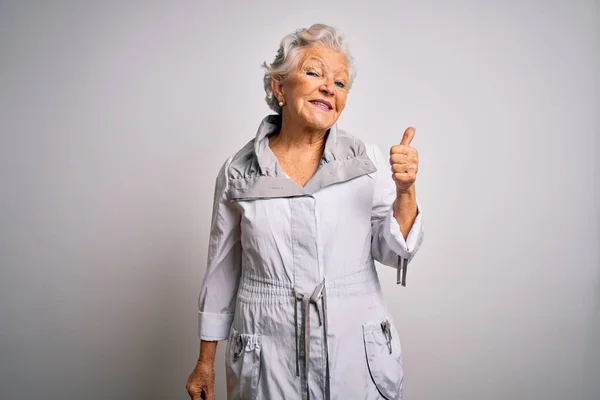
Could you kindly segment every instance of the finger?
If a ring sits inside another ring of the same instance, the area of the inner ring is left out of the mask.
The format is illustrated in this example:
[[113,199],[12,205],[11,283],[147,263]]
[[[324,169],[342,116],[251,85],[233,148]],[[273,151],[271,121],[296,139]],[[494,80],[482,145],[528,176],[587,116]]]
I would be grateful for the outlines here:
[[409,154],[412,148],[404,145],[395,145],[390,148],[390,155],[397,154]]
[[206,386],[202,388],[201,398],[199,399],[204,400],[214,400],[214,392],[213,387],[209,386]]
[[414,180],[413,178],[410,174],[404,173],[396,173],[394,174],[393,175],[393,179],[396,183],[406,185],[411,183],[415,181]]
[[418,155],[415,153],[411,153],[407,155],[405,154],[395,154],[391,156],[390,157],[390,164],[401,164],[405,163],[414,164],[418,164],[419,162]]
[[400,144],[402,145],[409,146],[415,135],[415,128],[413,127],[408,127],[405,131],[401,142]]
[[393,164],[391,167],[392,173],[405,173],[416,172],[418,171],[418,167],[413,164]]
[[393,164],[391,167],[392,172],[395,173],[404,173],[411,170],[410,165],[406,164]]
[[203,400],[204,398],[203,393],[204,395],[203,389],[198,389],[197,387],[193,387],[193,388],[188,389],[188,393],[190,396],[191,400]]
[[190,396],[191,400],[202,400],[202,398],[200,392],[195,392],[197,393],[190,393]]
[[406,154],[392,154],[390,157],[390,164],[397,164],[406,163],[410,161],[412,159]]
[[201,400],[200,393],[201,392],[192,387],[188,387],[187,389],[188,395],[189,395],[191,400]]
[[393,180],[399,183],[411,183],[415,181],[416,179],[416,172],[414,171],[404,171],[400,172],[394,172],[392,175]]
[[411,163],[418,164],[419,160],[419,156],[418,153],[415,148],[410,148],[408,149],[412,150],[407,153],[395,153],[390,155],[389,160],[390,164],[399,163],[407,163],[405,162]]

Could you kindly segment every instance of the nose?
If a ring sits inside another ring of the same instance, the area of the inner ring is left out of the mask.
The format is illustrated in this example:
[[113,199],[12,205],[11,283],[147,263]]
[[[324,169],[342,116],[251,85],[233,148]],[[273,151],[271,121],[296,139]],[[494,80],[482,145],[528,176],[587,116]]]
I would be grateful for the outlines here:
[[330,96],[334,95],[335,91],[335,84],[333,79],[329,78],[326,78],[320,88],[320,91],[324,94]]

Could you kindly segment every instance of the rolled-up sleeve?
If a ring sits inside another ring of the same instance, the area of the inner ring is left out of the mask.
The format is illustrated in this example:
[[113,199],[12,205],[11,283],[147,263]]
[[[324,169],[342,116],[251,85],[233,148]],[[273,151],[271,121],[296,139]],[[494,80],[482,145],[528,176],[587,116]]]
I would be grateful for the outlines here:
[[216,180],[207,261],[207,268],[201,288],[198,303],[199,309],[198,332],[201,340],[224,340],[228,338],[235,310],[236,296],[240,278],[241,268],[240,215],[234,204],[230,202],[227,195],[229,182],[227,171],[233,157],[230,157],[221,168]]
[[397,269],[397,283],[405,286],[407,269],[409,263],[418,251],[423,240],[422,210],[417,198],[417,205],[418,213],[406,239],[402,235],[399,224],[394,217],[393,203],[396,197],[396,190],[392,175],[391,167],[389,163],[389,158],[385,158],[377,146],[368,146],[368,153],[377,168],[374,177],[376,181],[371,216],[371,239],[372,243],[371,250],[373,259],[383,264]]

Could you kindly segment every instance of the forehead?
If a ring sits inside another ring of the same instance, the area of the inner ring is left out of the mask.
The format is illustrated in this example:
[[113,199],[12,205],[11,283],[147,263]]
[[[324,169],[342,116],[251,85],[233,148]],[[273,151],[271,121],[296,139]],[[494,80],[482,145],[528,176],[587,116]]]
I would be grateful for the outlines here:
[[348,74],[348,62],[346,57],[342,52],[322,46],[311,46],[300,49],[298,65],[299,69],[304,69],[308,67],[316,67],[316,66],[324,68],[332,72]]

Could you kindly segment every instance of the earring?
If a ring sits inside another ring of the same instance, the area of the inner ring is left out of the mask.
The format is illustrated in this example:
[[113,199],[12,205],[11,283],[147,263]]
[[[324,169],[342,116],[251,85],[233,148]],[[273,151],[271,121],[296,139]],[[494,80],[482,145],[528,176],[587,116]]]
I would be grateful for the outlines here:
[[280,108],[281,107],[284,105],[284,101],[282,100],[280,100],[278,104],[279,104]]

